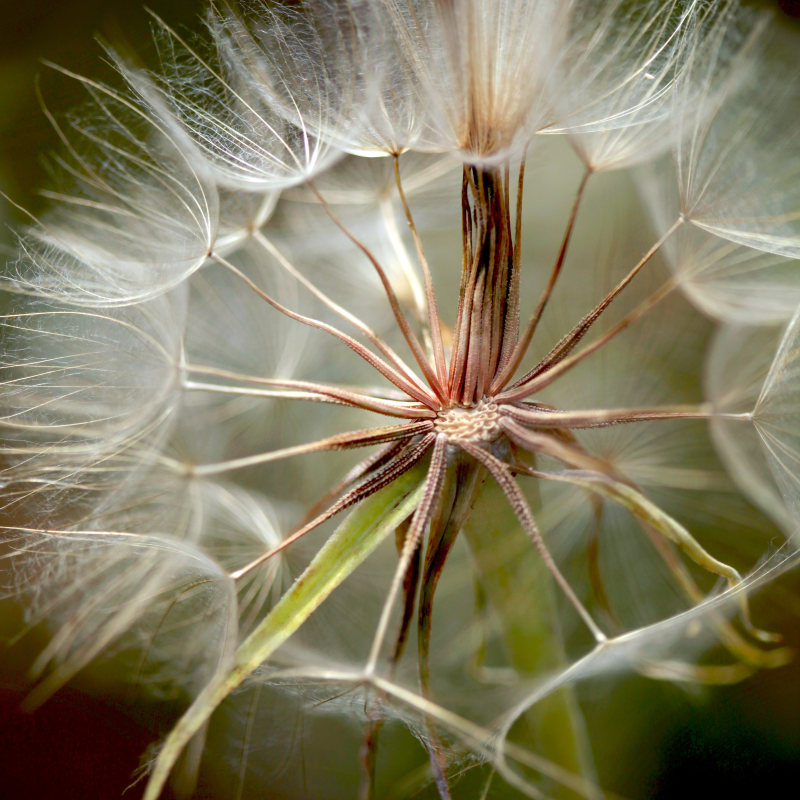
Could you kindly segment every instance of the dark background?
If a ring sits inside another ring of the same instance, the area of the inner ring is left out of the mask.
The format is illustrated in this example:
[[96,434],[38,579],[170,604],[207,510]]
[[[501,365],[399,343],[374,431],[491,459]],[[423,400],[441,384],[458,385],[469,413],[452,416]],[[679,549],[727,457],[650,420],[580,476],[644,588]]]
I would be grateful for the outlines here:
[[[44,118],[37,95],[37,82],[46,106],[56,112],[66,111],[85,101],[85,92],[76,81],[70,81],[46,66],[42,61],[50,61],[82,75],[95,76],[107,74],[108,69],[103,63],[104,54],[97,36],[125,52],[138,53],[146,63],[151,55],[150,34],[151,20],[139,0],[32,0],[26,3],[15,0],[0,0],[0,190],[21,206],[35,212],[40,206],[34,192],[47,181],[42,155],[57,145],[55,134]],[[189,25],[195,29],[201,28],[198,16],[204,5],[197,0],[154,0],[146,5],[174,26]],[[6,203],[5,212],[17,223],[24,217]],[[0,199],[0,220],[5,206]],[[0,242],[8,242],[8,236],[0,237]]]

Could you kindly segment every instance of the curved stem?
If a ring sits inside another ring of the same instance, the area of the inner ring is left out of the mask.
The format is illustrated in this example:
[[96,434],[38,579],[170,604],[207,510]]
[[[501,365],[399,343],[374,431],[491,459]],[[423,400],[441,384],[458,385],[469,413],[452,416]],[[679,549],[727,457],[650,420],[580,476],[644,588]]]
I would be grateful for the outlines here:
[[564,440],[556,430],[551,433],[544,433],[530,430],[520,425],[510,417],[506,416],[500,420],[500,427],[509,437],[513,443],[518,445],[533,454],[540,453],[556,459],[573,468],[597,471],[602,474],[615,474],[614,468],[610,463],[587,452],[574,442]]
[[[626,509],[645,527],[653,530],[683,551],[693,562],[706,571],[724,578],[731,590],[740,589],[744,582],[738,570],[712,556],[691,534],[687,529],[631,485],[615,480],[607,475],[586,471],[559,473],[552,473],[529,470],[529,474],[556,481],[560,481],[576,485],[610,499]],[[738,645],[739,655],[744,651],[748,660],[761,666],[782,660],[786,654],[779,651],[764,652],[742,642],[745,646]],[[755,628],[751,621],[746,593],[741,591],[738,598],[743,622],[747,630],[758,640],[764,642],[776,642],[775,635]],[[691,600],[697,604],[704,599],[687,575],[681,582]]]

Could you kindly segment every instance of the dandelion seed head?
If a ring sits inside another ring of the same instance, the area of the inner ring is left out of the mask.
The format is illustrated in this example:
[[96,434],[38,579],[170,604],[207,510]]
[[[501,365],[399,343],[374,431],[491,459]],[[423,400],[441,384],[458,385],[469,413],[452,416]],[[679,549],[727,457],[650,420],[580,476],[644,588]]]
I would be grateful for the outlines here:
[[[796,136],[778,123],[797,106],[792,82],[761,99],[752,97],[765,67],[761,22],[732,2],[563,3],[552,0],[306,0],[288,7],[254,1],[207,12],[205,43],[154,19],[161,70],[136,69],[109,51],[124,88],[85,80],[90,108],[56,127],[65,148],[52,210],[29,227],[3,281],[15,304],[2,323],[0,472],[7,553],[30,626],[47,626],[52,638],[33,662],[33,704],[105,663],[124,681],[187,708],[153,760],[146,798],[155,800],[191,739],[214,754],[205,764],[242,797],[259,795],[273,779],[297,790],[300,759],[327,730],[336,732],[347,796],[382,796],[376,751],[387,730],[417,748],[405,763],[446,799],[484,770],[533,797],[557,788],[597,797],[575,683],[633,672],[676,682],[726,683],[787,662],[788,651],[752,621],[746,596],[792,563],[798,517],[797,330],[792,167]],[[737,567],[775,531],[752,501],[790,537],[785,553],[742,579]],[[566,764],[541,722],[557,719],[578,756]],[[316,790],[332,760],[315,756],[308,783]],[[628,191],[632,167],[637,169],[640,197]],[[710,326],[722,322],[705,361]]]

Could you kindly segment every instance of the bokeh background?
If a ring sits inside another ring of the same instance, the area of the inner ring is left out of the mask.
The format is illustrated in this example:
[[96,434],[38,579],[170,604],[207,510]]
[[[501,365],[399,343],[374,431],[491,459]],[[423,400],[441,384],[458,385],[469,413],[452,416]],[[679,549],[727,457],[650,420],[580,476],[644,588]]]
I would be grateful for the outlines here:
[[[652,714],[638,714],[633,721],[614,717],[623,705],[652,703],[653,683],[642,678],[627,682],[623,697],[608,696],[608,730],[597,758],[630,759],[618,790],[629,797],[667,799],[686,796],[739,798],[784,796],[780,785],[796,785],[800,769],[800,669],[797,662],[784,668],[759,675],[736,686],[691,692],[667,684],[657,689],[660,699]],[[63,112],[82,102],[82,87],[44,65],[49,60],[71,71],[100,77],[108,71],[97,37],[150,64],[150,19],[137,0],[0,0],[0,191],[10,199],[0,197],[0,258],[13,252],[12,227],[26,220],[15,204],[36,213],[44,204],[35,191],[48,181],[43,155],[56,146],[56,136],[42,113],[40,97],[54,112]],[[169,721],[171,708],[130,706],[117,698],[112,704],[95,686],[66,689],[33,714],[23,714],[18,706],[24,694],[24,661],[37,644],[35,631],[22,648],[0,649],[0,798],[42,798],[108,800],[122,796],[142,753]],[[800,577],[790,574],[755,600],[755,614],[760,626],[779,632],[800,651]],[[197,0],[150,0],[148,7],[174,25],[198,30],[202,3]],[[798,36],[798,70],[800,66],[800,0],[765,1]],[[0,605],[0,635],[9,636],[19,624],[18,612],[8,603]],[[135,786],[124,795],[133,800],[140,794]]]

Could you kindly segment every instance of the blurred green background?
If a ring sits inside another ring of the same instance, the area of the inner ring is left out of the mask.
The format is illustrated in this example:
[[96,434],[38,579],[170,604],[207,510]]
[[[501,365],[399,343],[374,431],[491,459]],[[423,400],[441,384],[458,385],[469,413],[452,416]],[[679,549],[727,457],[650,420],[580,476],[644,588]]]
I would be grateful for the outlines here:
[[[30,3],[2,0],[0,19],[0,188],[14,202],[34,212],[42,206],[35,193],[46,181],[47,175],[42,156],[57,145],[55,133],[45,120],[37,94],[37,82],[46,106],[56,112],[64,112],[85,101],[85,92],[78,83],[60,76],[42,62],[49,61],[83,75],[96,76],[105,74],[103,50],[97,39],[106,41],[127,52],[140,54],[146,62],[151,53],[150,38],[151,19],[137,0],[34,0]],[[155,0],[146,5],[174,25],[200,28],[198,17],[203,5],[196,0]],[[25,217],[9,203],[0,199],[0,217],[19,223]],[[9,236],[5,231],[0,241],[8,246]]]
[[[654,684],[642,678],[629,681],[618,698],[612,688],[602,702],[608,707],[607,736],[600,743],[598,759],[632,759],[617,790],[630,797],[666,799],[689,795],[735,798],[787,796],[780,784],[791,786],[800,771],[800,670],[797,663],[732,687],[698,691],[686,698],[684,691],[667,685],[657,690],[663,700],[654,714],[640,713],[632,722],[614,717],[625,706],[648,703]],[[99,36],[127,52],[138,53],[146,63],[151,55],[150,20],[138,0],[34,0],[26,5],[16,0],[0,0],[0,189],[13,203],[0,197],[0,250],[10,254],[13,238],[8,227],[26,221],[13,202],[34,212],[43,206],[35,191],[48,180],[42,155],[56,145],[56,136],[44,118],[37,95],[37,77],[46,105],[58,113],[83,102],[82,87],[42,65],[44,59],[85,75],[104,75],[103,52],[94,37]],[[120,797],[143,751],[166,721],[162,709],[138,709],[137,720],[76,689],[65,690],[32,716],[19,712],[18,663],[0,653],[0,798],[109,799]],[[758,625],[781,632],[800,651],[800,579],[790,575],[754,602]],[[173,25],[200,29],[198,0],[151,0],[147,5]],[[798,0],[763,1],[783,14],[784,24],[800,29]],[[0,631],[13,629],[16,619],[0,621]],[[133,799],[140,793],[134,787],[124,797]]]

